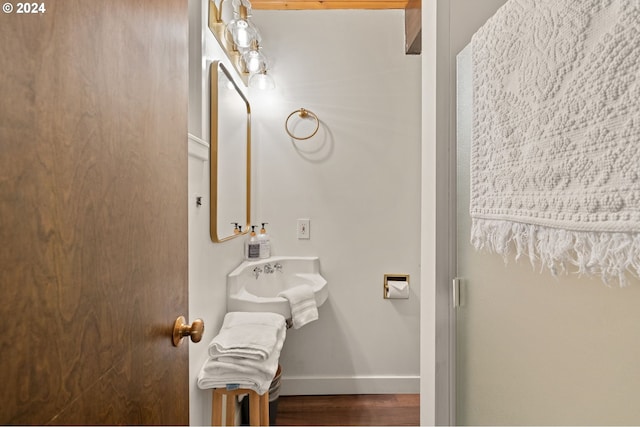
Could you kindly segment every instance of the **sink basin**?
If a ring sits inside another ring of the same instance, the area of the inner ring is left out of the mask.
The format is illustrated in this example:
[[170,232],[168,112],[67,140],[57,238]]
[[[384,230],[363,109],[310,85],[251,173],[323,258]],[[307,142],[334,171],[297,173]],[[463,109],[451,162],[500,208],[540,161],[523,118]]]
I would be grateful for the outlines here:
[[277,296],[281,291],[303,284],[310,285],[314,291],[317,307],[321,306],[326,300],[328,296],[327,282],[319,273],[319,257],[305,257],[278,256],[254,261],[244,261],[227,276],[227,311],[273,312],[281,314],[287,319],[292,318],[289,303],[285,298]]

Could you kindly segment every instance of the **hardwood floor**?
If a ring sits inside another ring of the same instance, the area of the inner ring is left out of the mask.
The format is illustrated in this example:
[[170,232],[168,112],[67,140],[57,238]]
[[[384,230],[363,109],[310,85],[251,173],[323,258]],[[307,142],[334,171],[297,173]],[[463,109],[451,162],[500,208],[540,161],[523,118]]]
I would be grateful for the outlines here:
[[276,425],[281,426],[337,426],[420,426],[419,413],[419,394],[397,394],[393,395],[339,395],[317,396],[279,396]]

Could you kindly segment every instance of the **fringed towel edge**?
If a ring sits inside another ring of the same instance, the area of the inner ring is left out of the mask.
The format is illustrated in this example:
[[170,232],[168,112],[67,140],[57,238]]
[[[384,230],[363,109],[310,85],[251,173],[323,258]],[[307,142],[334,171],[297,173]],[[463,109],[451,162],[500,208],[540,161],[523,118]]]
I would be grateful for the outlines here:
[[502,255],[506,259],[515,250],[515,260],[527,255],[533,267],[547,268],[553,276],[567,273],[570,265],[576,266],[578,274],[600,275],[605,285],[612,286],[616,281],[621,288],[627,285],[626,272],[640,278],[640,233],[592,232],[567,230],[503,220],[472,218],[471,243],[477,250],[485,250]]

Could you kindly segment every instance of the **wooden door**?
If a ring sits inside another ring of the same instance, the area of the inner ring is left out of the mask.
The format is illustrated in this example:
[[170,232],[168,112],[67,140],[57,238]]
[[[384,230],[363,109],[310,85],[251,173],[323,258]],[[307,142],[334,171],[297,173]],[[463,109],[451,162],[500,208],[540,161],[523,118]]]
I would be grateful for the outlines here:
[[16,1],[12,13],[0,13],[0,310],[2,330],[0,334],[0,424],[188,424],[188,344],[172,347],[170,336],[175,317],[187,314],[187,181],[188,21],[186,0],[48,0],[37,13],[19,14]]

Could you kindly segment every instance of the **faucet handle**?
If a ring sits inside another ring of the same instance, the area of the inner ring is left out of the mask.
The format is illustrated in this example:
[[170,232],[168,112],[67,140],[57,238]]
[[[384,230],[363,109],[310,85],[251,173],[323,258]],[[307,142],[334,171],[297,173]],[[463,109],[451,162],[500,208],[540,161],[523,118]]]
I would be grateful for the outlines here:
[[266,263],[264,266],[264,272],[268,274],[270,274],[274,272],[274,268],[272,267],[270,263]]
[[282,264],[278,263],[275,263],[273,267],[275,271],[282,272],[283,268]]
[[260,273],[264,272],[263,271],[259,266],[257,266],[252,270],[254,275],[256,279],[259,277]]

